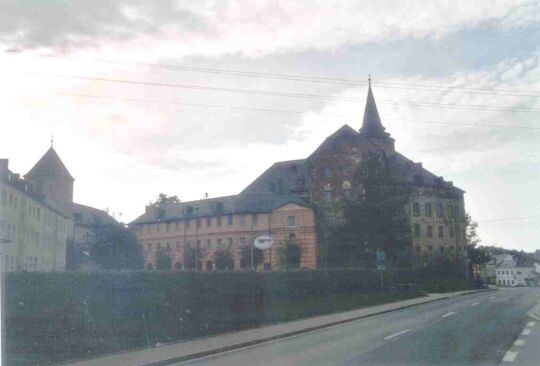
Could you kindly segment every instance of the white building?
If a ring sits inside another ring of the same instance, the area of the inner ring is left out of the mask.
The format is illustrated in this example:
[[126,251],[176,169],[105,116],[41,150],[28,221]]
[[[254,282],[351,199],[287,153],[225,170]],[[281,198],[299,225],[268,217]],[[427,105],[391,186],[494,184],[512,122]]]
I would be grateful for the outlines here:
[[522,286],[536,286],[536,278],[537,274],[534,267],[500,267],[496,269],[496,284],[500,286],[507,286],[511,287]]

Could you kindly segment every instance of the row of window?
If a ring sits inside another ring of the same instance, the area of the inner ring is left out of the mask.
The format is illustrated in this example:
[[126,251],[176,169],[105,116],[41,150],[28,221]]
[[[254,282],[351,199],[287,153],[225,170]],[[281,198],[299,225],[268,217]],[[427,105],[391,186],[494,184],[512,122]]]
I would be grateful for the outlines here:
[[[215,243],[211,239],[206,239],[204,242],[205,246],[203,248],[210,249],[214,248],[214,244],[216,248],[223,248],[227,247],[230,248],[234,244],[234,240],[232,237],[228,237],[225,242],[223,238],[217,238]],[[146,246],[148,251],[165,249],[169,250],[173,249],[173,243],[170,241],[168,241],[163,243],[159,242],[155,243],[147,243]],[[246,245],[247,241],[246,237],[240,237],[238,241],[242,246]],[[174,244],[174,248],[179,249],[181,248],[181,241],[176,241]],[[195,244],[188,240],[187,239],[184,243],[185,246],[190,246]],[[200,248],[203,243],[201,240],[197,240],[197,244]]]
[[[445,247],[443,246],[439,246],[439,251],[442,253],[446,252],[445,251]],[[415,248],[417,253],[421,252],[421,246],[417,245]],[[434,247],[432,245],[428,245],[427,247],[428,251],[430,251],[434,250]],[[453,246],[449,246],[448,248],[451,252],[455,250],[455,247]],[[457,246],[458,251],[460,250],[459,246],[458,248]]]
[[[413,229],[414,237],[416,238],[420,238],[422,234],[422,225],[420,224],[414,224]],[[426,236],[429,238],[433,238],[433,226],[431,225],[426,225]],[[444,226],[440,225],[439,227],[438,225],[438,231],[437,233],[439,238],[444,238],[445,234]],[[448,233],[449,237],[453,238],[455,235],[455,231],[453,226],[449,226],[448,229]],[[459,237],[459,229],[457,232]]]
[[[180,222],[179,221],[171,223],[169,222],[164,224],[165,232],[170,232],[174,226],[174,231],[179,231],[180,227]],[[296,215],[288,215],[287,218],[287,227],[291,228],[295,228],[297,224]],[[155,225],[155,231],[159,233],[163,224],[157,224],[154,225],[150,224],[146,225],[146,233],[152,233],[152,229]],[[258,214],[251,214],[251,226],[258,226]],[[239,215],[239,226],[246,226],[246,215]],[[230,214],[226,216],[227,221],[227,225],[233,225],[234,221],[234,216]],[[206,217],[204,220],[206,227],[212,227],[212,217]],[[222,226],[222,216],[216,216],[215,219],[217,228]],[[184,220],[183,225],[185,230],[189,229],[191,225],[191,220]],[[195,224],[197,228],[201,228],[203,220],[200,218],[195,219]],[[142,226],[139,230],[139,233],[142,233]]]
[[[514,271],[512,270],[497,270],[497,274],[500,275],[513,275],[514,273]],[[516,274],[522,274],[522,272],[520,271],[516,271]]]
[[[458,210],[451,205],[447,205],[446,217],[458,219]],[[424,217],[433,217],[433,207],[432,203],[424,203],[423,208]],[[437,203],[435,207],[436,216],[440,218],[445,216],[443,204]],[[416,202],[413,202],[413,216],[417,217],[421,217],[421,210],[420,203]]]
[[499,285],[514,285],[515,283],[515,281],[514,280],[510,280],[502,279],[503,280],[498,280],[497,283]]
[[[20,209],[24,210],[26,205],[27,214],[29,217],[39,221],[43,219],[43,223],[53,227],[55,221],[54,219],[55,215],[51,212],[43,210],[43,216],[41,207],[30,204],[30,199],[27,206],[25,198],[21,198],[20,203],[17,195],[10,191],[6,189],[2,189],[0,195],[0,204],[16,210],[20,207]],[[65,224],[64,220],[60,220],[59,231],[65,231]]]

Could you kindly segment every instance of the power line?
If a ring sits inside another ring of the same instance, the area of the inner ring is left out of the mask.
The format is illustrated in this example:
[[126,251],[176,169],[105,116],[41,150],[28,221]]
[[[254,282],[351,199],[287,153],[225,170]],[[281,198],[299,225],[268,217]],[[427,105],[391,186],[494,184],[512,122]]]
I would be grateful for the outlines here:
[[[55,56],[53,55],[42,55],[42,57],[73,60],[89,62],[95,62],[143,67],[159,68],[167,70],[180,71],[186,71],[219,74],[241,77],[264,78],[305,82],[326,83],[344,85],[367,85],[367,81],[330,77],[310,76],[287,74],[249,71],[228,69],[165,64],[136,62],[127,62],[99,59],[79,59]],[[413,89],[425,91],[445,92],[468,94],[495,95],[501,96],[524,97],[532,97],[536,98],[540,97],[540,91],[526,90],[496,89],[498,88],[480,88],[462,87],[447,85],[430,85],[414,83],[396,83],[390,82],[378,81],[373,83],[381,88],[400,89]]]
[[540,218],[540,215],[534,215],[530,216],[515,217],[507,218],[502,218],[483,220],[474,220],[479,223],[484,222],[491,222],[510,221],[524,220],[527,219]]
[[[34,72],[29,74],[53,77],[93,81],[106,82],[157,87],[178,88],[205,91],[215,91],[219,92],[243,94],[299,98],[315,100],[338,100],[351,102],[364,101],[364,99],[347,97],[341,97],[326,95],[297,93],[279,92],[264,90],[233,88],[215,87],[196,85],[168,83],[152,82],[96,77],[79,76]],[[427,107],[444,108],[449,107],[468,110],[489,111],[533,112],[535,113],[540,112],[540,109],[530,108],[507,108],[491,106],[473,105],[453,103],[410,102],[408,101],[398,101],[379,99],[377,103],[381,104],[402,105],[418,107]]]
[[[305,114],[305,111],[286,110],[267,108],[260,108],[233,106],[221,105],[202,103],[197,103],[170,101],[164,101],[149,99],[134,98],[116,97],[96,95],[59,92],[54,92],[50,94],[73,97],[95,99],[118,101],[126,102],[147,103],[186,106],[192,107],[211,108],[222,109],[241,110],[255,112],[262,112],[299,115]],[[401,123],[424,124],[435,124],[461,126],[479,127],[502,128],[524,129],[531,130],[540,130],[540,128],[538,128],[527,126],[517,126],[490,124],[445,122],[435,121],[426,121],[388,120]],[[321,113],[321,115],[339,117],[349,117],[341,114],[335,114]]]

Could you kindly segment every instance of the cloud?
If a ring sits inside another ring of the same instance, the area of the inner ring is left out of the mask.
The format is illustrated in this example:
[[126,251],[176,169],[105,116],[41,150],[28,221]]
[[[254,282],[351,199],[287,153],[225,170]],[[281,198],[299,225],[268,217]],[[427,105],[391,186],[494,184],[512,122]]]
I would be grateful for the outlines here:
[[60,51],[72,51],[93,48],[120,50],[161,57],[180,57],[191,55],[217,56],[238,53],[253,57],[275,53],[294,52],[311,49],[334,50],[344,45],[361,44],[391,39],[418,38],[439,38],[453,32],[481,26],[515,28],[534,24],[540,17],[540,7],[536,1],[524,0],[504,1],[500,0],[454,1],[431,1],[397,2],[390,0],[363,2],[355,0],[312,1],[236,0],[192,1],[94,0],[49,1],[33,0],[8,0],[3,2],[0,18],[0,38],[9,50],[42,48]]

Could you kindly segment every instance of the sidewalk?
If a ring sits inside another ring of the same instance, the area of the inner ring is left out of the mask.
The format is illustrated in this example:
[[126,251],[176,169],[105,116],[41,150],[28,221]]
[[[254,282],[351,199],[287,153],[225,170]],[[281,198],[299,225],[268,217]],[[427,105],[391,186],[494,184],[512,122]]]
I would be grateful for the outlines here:
[[164,345],[159,347],[148,348],[108,355],[69,364],[69,366],[101,366],[105,365],[124,366],[155,366],[166,365],[173,362],[178,362],[222,352],[307,332],[355,320],[410,307],[463,295],[492,290],[477,290],[463,291],[441,294],[430,294],[424,297],[411,299],[344,312],[320,316],[242,331]]

